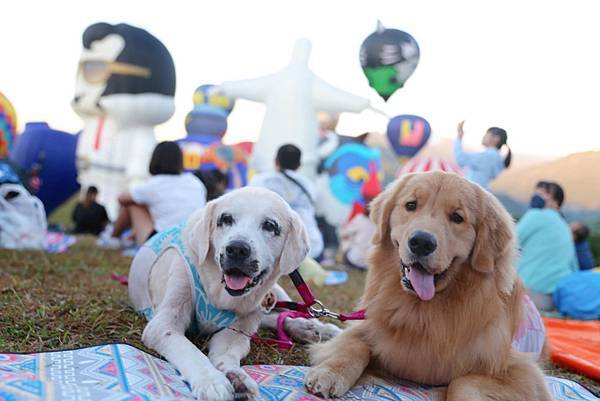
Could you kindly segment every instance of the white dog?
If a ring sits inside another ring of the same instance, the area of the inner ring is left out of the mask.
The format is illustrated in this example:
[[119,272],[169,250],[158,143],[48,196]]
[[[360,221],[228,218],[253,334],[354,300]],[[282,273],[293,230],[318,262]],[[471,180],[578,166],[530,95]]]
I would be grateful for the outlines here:
[[[307,234],[301,221],[282,198],[268,190],[260,188],[241,188],[210,202],[184,225],[156,234],[137,254],[132,264],[129,279],[129,292],[133,306],[150,320],[143,333],[142,340],[149,347],[154,349],[171,362],[190,384],[195,395],[200,399],[212,401],[252,398],[259,393],[257,385],[240,367],[240,361],[250,350],[250,335],[257,330],[264,315],[261,304],[266,298],[271,307],[274,303],[273,289],[281,275],[288,274],[298,267],[306,256],[309,249]],[[311,341],[334,336],[340,330],[313,320],[289,319],[290,326],[283,326],[293,335]],[[186,331],[193,328],[210,337],[208,358],[185,336]],[[278,297],[286,297],[281,289],[277,287]],[[268,317],[265,322],[272,327],[273,317]]]

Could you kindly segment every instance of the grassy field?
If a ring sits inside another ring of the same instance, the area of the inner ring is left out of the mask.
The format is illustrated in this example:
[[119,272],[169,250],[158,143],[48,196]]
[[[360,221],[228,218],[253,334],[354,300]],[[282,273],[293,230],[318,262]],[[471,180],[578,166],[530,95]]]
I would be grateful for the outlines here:
[[[141,335],[145,321],[129,307],[126,288],[109,278],[112,271],[123,275],[128,272],[130,260],[115,252],[98,250],[90,238],[84,238],[66,254],[53,255],[37,252],[0,251],[0,352],[31,352],[87,346],[107,342],[122,342],[134,345],[151,353],[141,342]],[[341,311],[350,311],[360,296],[364,282],[364,273],[350,272],[350,282],[343,286],[314,288],[317,297],[333,309]],[[242,363],[247,364],[269,363],[276,364],[307,364],[307,357],[303,346],[296,346],[288,352],[280,352],[272,347],[254,345],[251,353]],[[578,381],[600,395],[600,384],[547,363],[547,373]],[[295,293],[287,278],[281,281],[291,295]],[[200,347],[204,347],[203,339],[195,338],[194,342]],[[273,333],[263,332],[262,335],[269,336]]]

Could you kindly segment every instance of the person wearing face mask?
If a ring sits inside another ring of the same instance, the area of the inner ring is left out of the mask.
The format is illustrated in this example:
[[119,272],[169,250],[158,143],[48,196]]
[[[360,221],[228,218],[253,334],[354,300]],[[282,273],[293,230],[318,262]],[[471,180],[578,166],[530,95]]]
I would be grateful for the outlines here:
[[531,208],[522,216],[517,225],[517,235],[521,252],[517,266],[517,270],[525,285],[532,300],[540,310],[554,310],[552,296],[559,282],[565,277],[578,268],[570,227],[561,214],[560,209],[564,201],[564,192],[560,185],[554,182],[541,181],[536,184],[535,191],[530,202]]

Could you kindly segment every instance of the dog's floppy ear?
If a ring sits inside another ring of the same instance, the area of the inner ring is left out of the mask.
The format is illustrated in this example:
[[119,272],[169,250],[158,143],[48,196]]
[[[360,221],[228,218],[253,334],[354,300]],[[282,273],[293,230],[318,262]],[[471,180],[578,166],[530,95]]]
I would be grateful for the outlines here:
[[211,236],[214,229],[215,220],[213,216],[216,202],[216,200],[210,202],[202,209],[194,213],[190,218],[184,229],[183,236],[186,246],[189,251],[195,258],[196,265],[199,266],[203,264],[208,254],[210,247]]
[[496,198],[478,187],[479,207],[479,214],[476,229],[476,237],[471,257],[471,265],[473,269],[483,273],[495,273],[501,291],[507,294],[511,292],[516,276],[515,270],[513,265],[516,246],[514,231],[514,223],[512,218]]
[[288,228],[280,260],[280,268],[281,274],[288,274],[298,268],[309,252],[309,240],[308,235],[303,223],[297,213],[290,209],[290,217],[288,221]]
[[370,218],[377,227],[372,239],[372,243],[376,245],[381,244],[385,238],[389,238],[390,230],[389,220],[396,201],[396,197],[406,183],[408,182],[410,175],[408,175],[398,179],[389,187],[383,192],[378,195],[369,205],[369,214]]

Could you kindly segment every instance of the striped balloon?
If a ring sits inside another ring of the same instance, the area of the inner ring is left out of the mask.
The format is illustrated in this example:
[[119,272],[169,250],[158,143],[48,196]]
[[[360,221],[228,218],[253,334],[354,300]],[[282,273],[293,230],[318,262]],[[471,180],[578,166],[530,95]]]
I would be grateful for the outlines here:
[[397,176],[401,176],[410,173],[435,171],[440,171],[458,174],[462,176],[462,172],[459,166],[454,162],[438,156],[423,156],[421,157],[416,157],[409,160],[399,170]]
[[7,158],[13,146],[16,134],[17,120],[15,111],[12,105],[4,95],[0,91],[0,159]]

